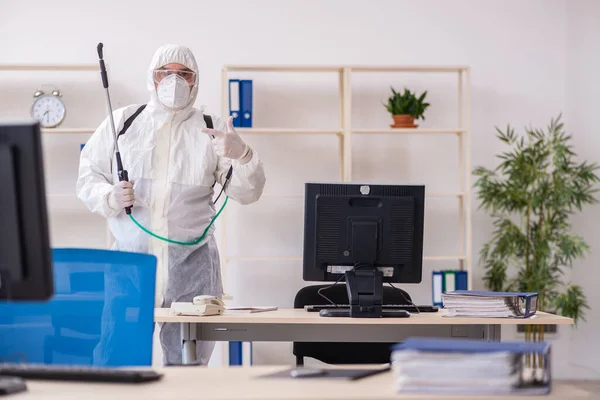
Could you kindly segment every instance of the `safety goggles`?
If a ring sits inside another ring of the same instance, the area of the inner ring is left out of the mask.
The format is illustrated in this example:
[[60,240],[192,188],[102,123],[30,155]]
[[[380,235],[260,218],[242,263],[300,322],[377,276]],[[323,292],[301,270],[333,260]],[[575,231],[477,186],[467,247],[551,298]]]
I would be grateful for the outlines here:
[[155,69],[153,75],[154,80],[157,84],[163,79],[172,74],[178,75],[186,81],[190,85],[195,83],[196,77],[196,73],[192,71],[181,70]]

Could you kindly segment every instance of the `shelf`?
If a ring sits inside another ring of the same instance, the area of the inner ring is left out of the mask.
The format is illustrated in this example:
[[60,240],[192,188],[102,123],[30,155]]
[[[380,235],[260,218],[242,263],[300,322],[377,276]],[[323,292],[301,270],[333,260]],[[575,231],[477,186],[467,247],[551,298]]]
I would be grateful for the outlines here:
[[433,192],[431,193],[426,193],[426,198],[441,198],[454,197],[461,198],[465,196],[465,193],[459,192],[439,192],[437,193]]
[[456,256],[424,256],[423,259],[425,261],[457,261],[466,260],[467,256],[454,255]]
[[459,128],[453,129],[444,129],[422,128],[377,128],[375,129],[357,129],[352,131],[352,133],[359,134],[454,134],[459,135],[465,132],[464,130]]
[[95,132],[97,128],[42,128],[41,132],[44,134],[91,134]]
[[286,134],[342,134],[341,130],[329,129],[330,130],[316,129],[304,129],[296,128],[292,129],[288,128],[235,128],[237,133],[256,134],[279,134],[277,135]]
[[469,70],[469,66],[418,66],[416,65],[412,66],[408,65],[406,66],[348,66],[354,72],[451,72],[455,73],[467,70]]
[[[454,134],[459,135],[465,132],[461,128],[449,129],[417,128],[377,128],[375,129],[357,129],[352,131],[352,133],[359,134]],[[344,131],[341,129],[314,129],[292,128],[235,128],[238,133],[257,134],[332,134],[341,135]]]
[[249,71],[262,72],[338,72],[342,71],[344,67],[340,66],[334,66],[302,65],[234,65],[236,66],[228,65],[223,66],[223,71],[244,71],[251,72]]
[[[240,134],[272,134],[283,135],[279,140],[285,140],[285,134],[335,134],[340,143],[330,156],[339,159],[339,183],[367,184],[353,180],[353,151],[364,144],[357,135],[364,134],[381,135],[413,135],[397,139],[407,140],[420,135],[427,135],[422,140],[434,139],[446,135],[451,140],[456,140],[458,145],[451,150],[458,153],[458,185],[438,192],[427,190],[436,187],[427,185],[425,193],[426,202],[450,202],[458,208],[456,250],[448,250],[459,255],[428,255],[423,257],[423,263],[431,264],[440,262],[468,271],[472,271],[472,239],[471,150],[471,71],[469,65],[361,65],[357,64],[317,65],[281,65],[265,63],[259,64],[226,65],[221,69],[222,106],[223,116],[229,113],[229,101],[228,82],[231,77],[248,75],[249,80],[255,75],[266,76],[270,73],[303,73],[308,80],[312,72],[321,73],[321,77],[329,76],[337,81],[337,98],[339,102],[339,120],[334,124],[332,129],[291,129],[279,127],[271,128],[238,128]],[[447,79],[456,82],[456,103],[457,119],[441,121],[438,126],[416,122],[421,126],[414,128],[391,128],[393,122],[390,117],[373,124],[352,125],[354,115],[352,97],[356,95],[353,83],[354,79],[366,78],[369,73],[383,77],[383,73],[396,78],[402,74],[420,74],[424,79],[428,79],[426,75]],[[279,257],[266,250],[264,256],[250,255],[241,251],[234,256],[223,258],[223,272],[230,261],[269,262],[298,266],[302,264],[302,255],[295,257]],[[286,191],[270,190],[262,196],[264,200],[275,204],[278,200],[296,204],[304,200],[305,196],[300,187],[290,188]],[[233,249],[227,245],[229,239],[226,230],[222,229],[223,254],[234,253]],[[392,185],[396,182],[372,182],[372,185]],[[468,274],[468,287],[471,289],[473,273]],[[328,137],[314,135],[313,139]]]
[[[301,257],[283,257],[261,256],[250,256],[246,257],[240,256],[232,256],[230,257],[225,257],[226,262],[233,261],[268,261],[272,262],[285,261],[301,261],[304,259]],[[422,261],[457,261],[464,260],[467,258],[464,256],[455,255],[457,256],[424,256]]]
[[22,71],[96,71],[100,72],[99,65],[95,64],[54,65],[50,65],[22,64],[0,64],[0,71],[13,71],[17,72]]
[[351,65],[343,66],[327,65],[225,65],[222,70],[233,71],[246,71],[269,72],[337,72],[348,69],[354,72],[433,72],[456,73],[469,70],[469,66],[420,66],[416,65],[398,66],[383,66]]

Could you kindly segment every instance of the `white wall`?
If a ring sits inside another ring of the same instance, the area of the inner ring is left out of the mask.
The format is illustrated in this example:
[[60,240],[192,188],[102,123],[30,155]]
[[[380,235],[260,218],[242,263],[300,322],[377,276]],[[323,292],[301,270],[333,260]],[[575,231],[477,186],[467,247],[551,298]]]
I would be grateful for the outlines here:
[[[566,115],[570,132],[573,136],[573,144],[580,157],[592,161],[599,161],[600,137],[598,133],[598,93],[600,93],[600,22],[600,2],[589,0],[568,2],[567,13],[567,75],[564,83],[566,87],[567,101]],[[584,236],[591,248],[591,252],[585,260],[577,264],[570,277],[573,283],[583,287],[591,307],[586,316],[587,322],[582,324],[577,330],[573,330],[569,342],[564,344],[568,351],[569,374],[573,376],[584,376],[598,379],[600,375],[600,366],[597,361],[600,349],[595,339],[599,337],[598,332],[600,328],[600,292],[597,285],[600,281],[598,268],[600,241],[599,229],[596,221],[600,221],[600,208],[595,206],[574,218],[573,228],[579,234]]]
[[[186,44],[194,50],[200,65],[200,102],[208,105],[209,111],[220,112],[220,69],[223,64],[446,64],[472,66],[472,165],[495,166],[493,156],[500,148],[494,137],[494,125],[543,126],[562,110],[575,135],[575,143],[584,158],[599,159],[594,132],[594,94],[598,92],[598,5],[593,2],[538,1],[315,1],[180,1],[173,3],[145,1],[105,1],[102,8],[87,2],[24,2],[0,0],[0,63],[96,63],[95,44],[103,40],[112,83],[113,104],[117,106],[148,101],[145,89],[146,67],[156,47],[171,42]],[[457,191],[455,138],[356,137],[353,178],[360,181],[425,183],[430,191]],[[337,122],[336,77],[325,74],[317,76],[247,75],[255,80],[255,125],[275,127],[334,127]],[[244,208],[228,205],[229,254],[294,256],[302,253],[302,198],[278,200],[266,196],[260,203]],[[253,136],[247,139],[264,160],[268,176],[267,193],[301,194],[305,180],[337,180],[336,142],[334,138]],[[33,91],[42,83],[55,82],[63,89],[69,110],[67,127],[96,126],[105,114],[102,89],[95,73],[51,75],[0,75],[0,117],[27,113]],[[454,126],[456,78],[433,75],[424,80],[420,76],[395,74],[365,77],[355,81],[353,125],[361,127],[386,126],[390,118],[381,106],[390,84],[428,90],[433,104],[422,127]],[[587,261],[578,264],[572,278],[585,285],[592,310],[576,332],[562,328],[555,342],[556,368],[558,377],[598,377],[594,362],[600,355],[600,349],[592,340],[598,327],[600,300],[592,285],[599,280],[591,265],[598,261],[597,227],[578,218],[574,227],[589,240],[593,250]],[[260,263],[232,264],[228,271],[229,290],[238,303],[291,305],[296,291],[303,285],[299,263]],[[102,221],[55,199],[51,208],[54,245],[102,246],[105,240]],[[48,190],[54,193],[73,193],[79,145],[86,136],[45,137]],[[450,200],[434,200],[427,204],[426,254],[456,254],[456,205]],[[260,363],[293,362],[290,344],[256,344],[255,360]],[[430,302],[430,270],[455,266],[438,263],[425,265],[423,284],[406,286],[418,303]],[[491,231],[490,219],[474,210],[474,258]],[[474,270],[475,287],[481,287],[482,270]],[[588,222],[596,207],[584,216]]]

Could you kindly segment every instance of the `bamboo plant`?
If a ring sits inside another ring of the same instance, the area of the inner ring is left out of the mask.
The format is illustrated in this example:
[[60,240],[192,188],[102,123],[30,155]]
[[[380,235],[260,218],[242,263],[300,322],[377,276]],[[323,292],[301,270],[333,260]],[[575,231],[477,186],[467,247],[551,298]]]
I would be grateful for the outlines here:
[[[571,231],[570,218],[574,213],[581,211],[583,207],[597,202],[595,184],[600,180],[596,174],[597,163],[575,162],[576,155],[570,142],[572,137],[566,133],[560,115],[552,120],[546,130],[526,128],[524,135],[518,135],[509,125],[504,132],[496,128],[498,138],[509,148],[497,156],[499,164],[494,170],[478,166],[473,172],[476,177],[475,187],[481,207],[493,217],[494,230],[491,240],[482,247],[479,260],[486,270],[484,280],[488,290],[538,292],[538,310],[552,312],[573,318],[576,325],[579,320],[585,320],[584,313],[589,307],[581,287],[564,281],[565,268],[571,268],[576,260],[583,257],[589,248],[583,238]],[[526,340],[544,340],[543,326],[526,326]]]

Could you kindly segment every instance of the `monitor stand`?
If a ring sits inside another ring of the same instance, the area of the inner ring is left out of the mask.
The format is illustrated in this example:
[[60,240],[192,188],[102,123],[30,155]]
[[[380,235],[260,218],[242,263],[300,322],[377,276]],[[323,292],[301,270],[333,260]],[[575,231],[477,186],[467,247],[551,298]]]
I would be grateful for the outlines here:
[[365,267],[352,270],[345,273],[350,308],[346,308],[324,309],[320,311],[320,316],[325,317],[341,317],[364,318],[405,318],[411,316],[406,310],[382,310],[383,290],[383,273],[375,268]]
[[378,241],[379,229],[377,221],[370,221],[356,220],[351,222],[351,251],[354,261],[354,269],[345,272],[346,284],[349,301],[349,309],[322,310],[320,316],[334,316],[360,318],[379,318],[384,317],[401,318],[410,317],[409,313],[404,310],[382,310],[383,294],[383,272],[375,267],[378,251]]

